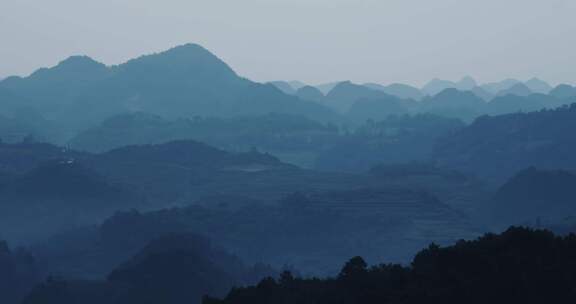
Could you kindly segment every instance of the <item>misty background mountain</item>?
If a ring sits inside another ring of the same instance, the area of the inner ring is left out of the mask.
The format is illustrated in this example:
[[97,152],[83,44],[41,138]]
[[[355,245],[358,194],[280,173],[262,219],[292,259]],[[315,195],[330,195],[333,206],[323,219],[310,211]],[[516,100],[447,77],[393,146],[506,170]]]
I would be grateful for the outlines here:
[[[501,251],[512,250],[514,259],[522,256],[507,246],[525,236],[527,249],[555,239],[546,249],[563,256],[573,244],[571,237],[562,238],[531,230],[510,230],[497,237],[491,234],[470,243],[454,243],[461,239],[472,240],[488,232],[500,233],[512,225],[551,229],[560,234],[572,233],[576,226],[574,201],[576,178],[576,139],[574,135],[576,87],[564,83],[554,87],[539,78],[481,83],[468,76],[456,81],[434,79],[421,88],[400,83],[382,84],[345,81],[317,85],[294,81],[254,82],[236,74],[227,64],[199,45],[188,44],[155,54],[146,55],[115,66],[107,66],[85,56],[73,56],[50,68],[42,68],[26,77],[9,77],[0,81],[0,224],[0,249],[0,301],[9,303],[200,303],[205,295],[224,299],[205,298],[205,303],[241,303],[233,296],[253,289],[230,289],[259,283],[255,294],[277,283],[263,278],[282,274],[281,291],[292,275],[338,277],[314,290],[333,289],[332,284],[355,285],[343,277],[358,269],[358,276],[401,274],[410,283],[425,272],[427,284],[452,265],[436,258],[462,249],[462,259],[475,259],[483,246],[498,238],[499,250],[494,259],[480,261],[490,265],[501,263]],[[367,270],[366,263],[357,259],[338,275],[344,261],[359,255],[370,261],[405,264],[415,261],[411,267]],[[545,270],[534,266],[531,281]],[[433,242],[447,249],[432,246],[418,253]]]

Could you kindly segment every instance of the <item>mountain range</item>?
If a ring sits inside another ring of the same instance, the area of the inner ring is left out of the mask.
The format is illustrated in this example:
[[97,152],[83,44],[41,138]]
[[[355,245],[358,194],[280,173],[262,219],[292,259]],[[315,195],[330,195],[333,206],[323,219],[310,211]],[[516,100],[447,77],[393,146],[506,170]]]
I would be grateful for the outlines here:
[[[401,83],[384,84],[341,81],[313,86],[299,81],[254,82],[241,76],[215,55],[197,44],[187,44],[110,67],[85,56],[72,56],[53,67],[40,69],[26,77],[10,77],[0,81],[0,298],[1,304],[71,304],[300,303],[421,303],[435,299],[447,303],[486,303],[503,294],[511,304],[520,289],[527,303],[534,294],[540,303],[574,294],[573,279],[574,235],[563,237],[519,227],[495,234],[511,225],[555,227],[564,234],[576,230],[576,135],[576,87],[564,84],[553,87],[538,78],[481,83],[468,76],[456,81],[433,79],[421,88]],[[299,279],[294,268],[307,276],[335,276],[327,279]],[[388,263],[370,268],[360,256]],[[339,271],[340,262],[355,256]],[[263,277],[276,275],[284,269],[278,280]],[[472,241],[483,232],[494,232]]]
[[[433,96],[438,94],[447,89],[457,89],[463,91],[471,91],[484,100],[488,101],[497,96],[504,96],[510,94],[524,96],[534,93],[545,94],[551,93],[555,88],[548,83],[538,78],[532,78],[524,82],[514,79],[506,79],[502,81],[480,84],[473,77],[467,76],[456,82],[448,80],[434,79],[427,83],[421,88],[401,83],[393,83],[388,85],[384,85],[376,83],[365,83],[363,86],[376,90],[404,99],[420,100],[426,96]],[[300,82],[293,87],[290,82],[280,81],[269,82],[280,89],[287,94],[296,94],[297,90],[307,85]],[[339,84],[346,81],[341,81],[313,86],[326,96]],[[560,90],[569,90],[570,86],[565,84],[559,84]],[[565,93],[563,97],[574,96],[574,93]]]
[[1,102],[12,106],[2,110],[11,115],[19,109],[24,108],[34,111],[48,120],[57,122],[68,130],[68,135],[88,127],[116,114],[133,111],[144,111],[171,118],[201,116],[217,116],[226,117],[239,115],[262,114],[276,112],[297,114],[321,120],[334,120],[337,116],[329,109],[316,103],[301,100],[293,96],[284,94],[273,86],[256,83],[239,76],[226,64],[201,46],[189,43],[161,53],[143,56],[119,65],[108,67],[87,57],[71,57],[51,68],[40,69],[27,77],[11,77],[0,82]]
[[[142,56],[114,66],[107,66],[86,56],[72,56],[53,67],[40,69],[26,77],[9,77],[0,81],[0,101],[4,106],[0,111],[0,138],[7,142],[30,140],[65,145],[79,134],[95,127],[113,116],[137,112],[147,113],[171,120],[204,117],[228,118],[266,115],[271,113],[301,116],[318,122],[356,125],[369,119],[380,120],[392,115],[434,113],[470,122],[481,115],[536,110],[562,105],[562,102],[547,103],[533,95],[553,96],[564,101],[576,95],[576,89],[568,85],[561,85],[553,89],[544,81],[534,78],[525,82],[509,79],[496,83],[480,84],[469,76],[455,82],[437,79],[432,80],[421,89],[401,83],[385,85],[370,83],[362,85],[346,81],[313,86],[297,81],[279,81],[263,84],[251,81],[238,75],[226,63],[204,48],[195,44],[186,44],[159,53]],[[470,94],[460,102],[453,100],[454,90],[470,92],[482,102],[469,103]],[[523,97],[529,100],[520,100],[516,97]]]

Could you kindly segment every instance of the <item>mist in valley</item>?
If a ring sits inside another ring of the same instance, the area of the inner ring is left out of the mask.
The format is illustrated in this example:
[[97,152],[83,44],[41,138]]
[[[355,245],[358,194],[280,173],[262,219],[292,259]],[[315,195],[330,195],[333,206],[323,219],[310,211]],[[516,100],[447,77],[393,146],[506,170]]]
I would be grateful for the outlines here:
[[[576,211],[576,89],[559,67],[541,58],[542,74],[518,70],[520,77],[481,81],[465,74],[456,79],[433,78],[419,86],[416,81],[310,81],[306,73],[323,79],[343,72],[317,71],[317,66],[300,67],[301,80],[253,79],[231,67],[233,49],[218,50],[195,43],[180,43],[109,65],[86,55],[74,55],[23,76],[5,76],[0,82],[0,302],[8,304],[105,304],[158,303],[176,304],[313,303],[404,303],[567,302],[575,299]],[[358,73],[393,75],[419,71],[413,67],[369,70],[361,64],[349,69],[350,79],[362,79]],[[0,59],[10,71],[28,66],[0,52]],[[364,1],[351,13],[360,15],[375,3]],[[277,75],[258,63],[251,74]],[[482,62],[469,62],[482,76],[488,73]],[[355,6],[339,0],[331,8],[345,10]],[[330,44],[330,33],[345,33],[339,26],[326,31],[326,43]],[[33,50],[39,60],[55,49]],[[303,4],[287,5],[275,4],[287,12]],[[452,75],[458,72],[449,66],[438,74]],[[107,45],[117,53],[128,46]],[[537,57],[525,64],[534,68]],[[305,61],[318,58],[313,51]],[[571,29],[573,21],[560,29]],[[26,6],[12,8],[20,13]],[[413,80],[429,75],[413,75]]]

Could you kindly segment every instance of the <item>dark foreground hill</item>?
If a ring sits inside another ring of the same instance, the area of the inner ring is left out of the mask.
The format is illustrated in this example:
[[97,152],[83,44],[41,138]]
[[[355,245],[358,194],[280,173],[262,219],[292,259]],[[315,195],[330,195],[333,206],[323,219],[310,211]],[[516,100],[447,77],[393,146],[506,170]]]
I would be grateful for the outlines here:
[[256,286],[232,290],[223,300],[208,298],[204,300],[204,304],[261,304],[284,303],[344,303],[349,304],[398,303],[569,303],[576,300],[576,291],[573,286],[576,282],[574,257],[576,253],[576,236],[558,237],[547,231],[537,231],[521,228],[512,228],[500,235],[488,234],[474,241],[462,241],[453,246],[443,248],[433,245],[417,254],[410,266],[383,264],[371,267],[360,257],[353,258],[343,268],[338,277],[325,279],[308,279],[296,278],[285,272],[279,280],[269,279],[263,280]]
[[0,302],[8,304],[15,304],[20,302],[24,296],[30,292],[32,288],[40,279],[35,259],[29,252],[23,249],[11,249],[6,242],[0,240]]
[[[360,257],[353,258],[347,262],[337,276],[323,279],[315,278],[300,278],[285,271],[277,280],[270,277],[251,287],[242,287],[259,276],[273,273],[243,266],[230,255],[219,252],[198,237],[177,235],[161,238],[153,242],[110,274],[106,281],[81,281],[52,279],[37,287],[23,303],[28,304],[61,304],[92,303],[105,304],[160,303],[171,304],[198,303],[204,294],[203,304],[343,303],[349,304],[396,303],[543,303],[570,303],[576,300],[575,275],[576,236],[572,234],[564,237],[558,237],[547,231],[522,228],[511,228],[501,234],[487,234],[474,241],[460,241],[449,247],[440,247],[434,244],[418,253],[409,266],[394,264],[381,264],[371,267]],[[226,289],[230,291],[225,297]]]
[[52,278],[35,288],[23,302],[27,304],[73,304],[77,303],[90,304],[113,304],[117,303],[132,304],[159,303],[190,304],[199,303],[203,295],[223,295],[234,286],[241,286],[253,283],[265,276],[274,274],[272,270],[263,266],[253,267],[246,266],[234,256],[213,246],[208,239],[192,234],[173,234],[157,238],[149,243],[135,255],[114,269],[105,280],[67,280]]

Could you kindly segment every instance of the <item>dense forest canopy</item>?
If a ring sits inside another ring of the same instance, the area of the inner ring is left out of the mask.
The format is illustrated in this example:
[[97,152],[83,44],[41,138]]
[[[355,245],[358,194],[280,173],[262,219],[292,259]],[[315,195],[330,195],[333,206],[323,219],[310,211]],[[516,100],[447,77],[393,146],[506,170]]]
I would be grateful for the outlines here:
[[288,272],[283,273],[278,279],[269,278],[252,287],[234,289],[224,299],[219,300],[209,297],[204,300],[203,304],[288,303],[418,303],[426,302],[441,303],[484,303],[492,301],[505,302],[541,303],[551,301],[562,303],[575,300],[576,296],[573,286],[574,282],[574,256],[576,248],[576,235],[558,237],[547,231],[511,228],[500,235],[488,234],[474,241],[462,241],[452,246],[442,247],[433,244],[418,253],[410,266],[390,264],[381,264],[369,267],[361,257],[352,258],[343,267],[338,277],[324,279],[295,277]]

